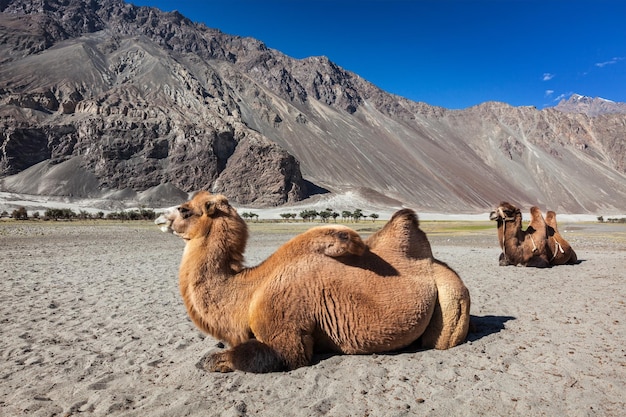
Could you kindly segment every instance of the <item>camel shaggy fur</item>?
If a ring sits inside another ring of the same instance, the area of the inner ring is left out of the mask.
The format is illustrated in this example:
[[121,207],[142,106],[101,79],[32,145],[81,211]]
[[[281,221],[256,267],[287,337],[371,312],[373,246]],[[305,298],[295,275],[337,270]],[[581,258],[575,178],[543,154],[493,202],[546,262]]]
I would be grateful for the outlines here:
[[421,347],[441,349],[447,349],[463,342],[467,336],[470,320],[470,294],[460,277],[449,266],[433,257],[431,246],[425,234],[419,227],[418,218],[412,210],[404,209],[395,213],[386,225],[367,239],[366,243],[370,250],[383,258],[391,261],[393,265],[403,273],[411,275],[416,262],[431,263],[432,273],[437,289],[437,300],[431,321],[421,338]]
[[553,211],[548,211],[546,214],[545,220],[547,227],[549,259],[551,265],[575,264],[578,262],[577,255],[570,245],[561,235],[558,230],[556,218],[556,213]]
[[[309,364],[315,351],[361,354],[396,350],[407,346],[426,335],[426,344],[439,348],[449,348],[465,340],[469,323],[469,294],[465,288],[460,297],[453,292],[461,289],[462,282],[452,270],[423,253],[393,239],[393,232],[374,239],[372,248],[368,247],[354,230],[343,226],[318,226],[291,239],[258,266],[250,268],[243,267],[243,257],[248,235],[246,224],[223,196],[200,191],[189,201],[155,221],[186,241],[179,272],[179,288],[189,316],[200,329],[227,343],[230,349],[211,354],[204,366],[207,370],[227,372],[237,369],[252,372],[266,372],[297,368]],[[385,246],[386,241],[405,250],[395,257],[390,255],[396,251]],[[462,299],[462,304],[453,306],[454,313],[446,314],[455,298]],[[443,302],[438,301],[438,282],[442,285]],[[442,316],[433,322],[433,313],[440,310]]]
[[502,202],[490,215],[490,219],[497,222],[498,239],[502,250],[499,260],[500,266],[513,265],[518,265],[536,267],[550,267],[547,245],[547,227],[541,211],[536,207],[530,207],[531,219],[526,230],[522,230],[522,217],[521,212],[518,208],[507,202]]

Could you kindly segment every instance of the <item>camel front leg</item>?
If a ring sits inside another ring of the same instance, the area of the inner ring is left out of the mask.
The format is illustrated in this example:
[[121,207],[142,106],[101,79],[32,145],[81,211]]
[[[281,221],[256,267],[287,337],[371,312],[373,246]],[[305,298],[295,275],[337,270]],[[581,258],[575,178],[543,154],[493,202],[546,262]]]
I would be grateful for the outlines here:
[[208,356],[200,366],[204,369],[211,372],[231,372],[235,370],[257,373],[264,373],[291,370],[310,364],[312,358],[314,341],[311,335],[301,335],[297,333],[284,332],[273,337],[271,346],[256,339],[252,339],[224,351],[214,353]]
[[284,361],[278,353],[271,347],[257,340],[252,339],[224,351],[214,353],[207,357],[201,365],[203,369],[212,372],[231,372],[235,370],[239,370],[247,372],[260,373],[283,371],[287,368]]

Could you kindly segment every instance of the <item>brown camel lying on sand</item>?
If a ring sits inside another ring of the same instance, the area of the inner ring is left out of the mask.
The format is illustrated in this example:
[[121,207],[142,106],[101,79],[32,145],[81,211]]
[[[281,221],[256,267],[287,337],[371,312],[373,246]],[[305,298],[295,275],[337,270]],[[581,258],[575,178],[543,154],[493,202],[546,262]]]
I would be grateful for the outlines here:
[[556,214],[554,211],[548,211],[545,219],[547,227],[548,243],[549,256],[551,265],[576,264],[578,261],[576,253],[567,241],[562,236],[559,232],[557,227]]
[[550,265],[547,247],[547,234],[546,223],[538,207],[531,207],[531,221],[526,230],[522,230],[522,217],[521,212],[518,208],[507,202],[502,202],[490,215],[490,219],[497,221],[498,238],[502,252],[499,259],[500,266],[513,265],[518,265],[536,267],[549,267]]
[[179,272],[179,288],[189,315],[198,328],[229,344],[229,349],[211,355],[203,366],[208,370],[226,372],[237,369],[252,372],[266,372],[297,368],[310,364],[314,351],[362,354],[397,350],[410,345],[421,337],[423,346],[446,349],[463,342],[468,333],[470,300],[468,291],[456,273],[444,264],[433,259],[426,237],[419,228],[415,214],[410,211],[399,213],[381,230],[364,243],[356,232],[344,226],[315,227],[291,239],[260,265],[250,268],[243,267],[243,257],[248,235],[247,226],[224,196],[200,192],[189,201],[155,221],[185,240],[186,244]]
[[548,267],[553,265],[572,264],[577,263],[577,255],[566,240],[562,237],[558,231],[555,211],[548,211],[545,220],[537,207],[531,207],[531,221],[526,231],[522,231],[522,216],[520,210],[508,202],[502,202],[490,215],[490,220],[497,220],[498,237],[502,251],[499,261],[501,266],[512,265],[519,265],[539,267]]

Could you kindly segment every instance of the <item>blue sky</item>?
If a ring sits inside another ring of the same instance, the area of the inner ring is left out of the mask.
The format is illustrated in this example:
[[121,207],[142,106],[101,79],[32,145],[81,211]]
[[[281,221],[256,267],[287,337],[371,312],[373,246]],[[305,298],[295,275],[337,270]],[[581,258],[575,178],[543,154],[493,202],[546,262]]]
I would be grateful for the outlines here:
[[568,98],[572,93],[626,102],[626,1],[622,0],[368,0],[353,1],[331,0],[218,0],[209,1],[129,0],[132,4],[151,6],[166,11],[176,10],[192,20],[233,35],[253,37],[294,58],[324,55],[340,66],[359,75],[386,91],[414,100],[451,109],[461,109],[488,101],[501,101],[516,106],[533,105],[540,109],[557,104],[560,98]]

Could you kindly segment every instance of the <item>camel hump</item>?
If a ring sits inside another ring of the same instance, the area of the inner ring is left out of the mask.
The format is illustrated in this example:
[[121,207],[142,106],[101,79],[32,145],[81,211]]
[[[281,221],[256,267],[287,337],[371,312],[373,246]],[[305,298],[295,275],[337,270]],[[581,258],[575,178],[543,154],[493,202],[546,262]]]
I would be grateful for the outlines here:
[[557,226],[556,213],[553,211],[548,211],[546,214],[545,219],[546,223],[555,230],[557,230]]
[[419,226],[419,222],[418,217],[414,210],[407,208],[399,210],[394,213],[389,221],[391,223],[398,221],[402,221],[407,222],[414,223],[415,226]]
[[539,225],[545,224],[545,221],[541,211],[538,207],[534,206],[530,209],[531,218],[530,222],[532,226],[534,222],[535,223]]
[[302,234],[299,239],[308,247],[307,251],[311,251],[323,254],[330,257],[338,257],[352,254],[360,256],[365,252],[366,246],[357,232],[346,226],[321,226],[315,227]]
[[391,218],[382,228],[367,239],[366,243],[370,249],[380,254],[399,256],[406,258],[422,259],[432,257],[432,251],[426,235],[419,227],[419,222],[417,214],[411,209],[405,209],[400,210],[393,214]]

